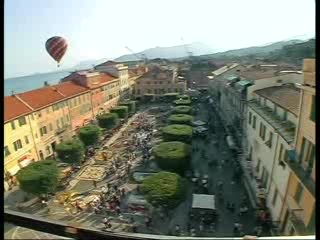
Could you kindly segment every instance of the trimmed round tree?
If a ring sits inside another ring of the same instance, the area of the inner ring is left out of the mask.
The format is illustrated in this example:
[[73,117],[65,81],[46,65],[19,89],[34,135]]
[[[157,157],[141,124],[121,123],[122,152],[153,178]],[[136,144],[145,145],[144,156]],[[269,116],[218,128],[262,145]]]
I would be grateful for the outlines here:
[[178,175],[174,173],[166,172],[160,172],[155,174],[144,179],[142,186],[142,190],[148,202],[155,206],[166,205],[170,208],[174,208],[186,198],[187,188],[187,184],[186,180],[182,178]]
[[89,125],[80,129],[79,133],[79,137],[80,139],[84,144],[86,146],[94,145],[98,143],[100,138],[101,133],[101,129],[97,126],[93,125]]
[[126,106],[118,106],[110,110],[111,113],[115,113],[120,117],[118,118],[124,119],[128,117],[128,107]]
[[179,94],[180,93],[167,93],[163,95],[164,99],[171,102],[177,99],[177,98]]
[[97,117],[98,123],[101,128],[107,129],[111,129],[117,126],[119,121],[119,118],[117,114],[115,113],[105,113],[98,116]]
[[191,126],[183,124],[173,124],[162,128],[162,134],[164,141],[180,141],[189,143],[192,139],[192,135],[193,129]]
[[191,125],[193,120],[193,116],[185,114],[174,114],[170,116],[169,119],[170,124],[184,124]]
[[177,99],[179,100],[175,100],[174,103],[174,104],[178,106],[183,105],[187,105],[187,106],[191,105],[191,100],[187,99],[188,100],[181,99]]
[[192,114],[192,107],[188,106],[177,106],[173,108],[173,113],[178,114]]
[[17,175],[17,179],[20,183],[20,187],[23,191],[39,196],[42,194],[47,194],[54,191],[58,185],[59,177],[59,170],[57,166],[57,162],[53,160],[44,160],[35,162],[20,170]]
[[190,162],[191,149],[190,151],[191,146],[182,142],[174,141],[172,142],[165,142],[161,143],[154,148],[153,153],[155,160],[160,168],[164,170],[175,172],[181,174],[182,174],[188,169]]
[[72,139],[74,140],[71,140],[64,142],[61,143],[56,146],[56,151],[59,159],[63,162],[75,165],[79,165],[80,164],[82,159],[83,159],[84,150],[84,146],[82,142],[81,141],[77,139]]
[[177,99],[187,100],[191,100],[190,96],[186,95],[179,95],[178,94]]
[[136,111],[136,101],[130,101],[121,103],[120,102],[120,106],[126,106],[128,107],[128,111],[130,114],[134,114]]

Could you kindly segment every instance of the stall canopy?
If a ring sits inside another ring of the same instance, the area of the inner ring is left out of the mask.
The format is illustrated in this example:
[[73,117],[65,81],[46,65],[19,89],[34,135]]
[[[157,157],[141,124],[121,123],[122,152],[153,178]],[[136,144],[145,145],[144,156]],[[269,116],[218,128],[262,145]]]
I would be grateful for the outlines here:
[[148,205],[148,202],[146,200],[142,195],[130,194],[127,201],[128,206],[129,205],[133,204],[131,205],[144,205],[142,206]]
[[229,148],[234,149],[236,149],[236,146],[232,137],[233,136],[227,136],[226,139],[227,143],[229,147]]
[[193,194],[192,207],[194,209],[203,209],[214,210],[216,209],[215,204],[215,197],[214,195],[198,194]]
[[198,121],[193,121],[193,123],[192,124],[196,126],[202,126],[206,124],[206,123],[200,120],[196,120]]
[[196,126],[195,131],[196,133],[200,133],[204,132],[208,130],[209,129],[201,126],[197,127]]

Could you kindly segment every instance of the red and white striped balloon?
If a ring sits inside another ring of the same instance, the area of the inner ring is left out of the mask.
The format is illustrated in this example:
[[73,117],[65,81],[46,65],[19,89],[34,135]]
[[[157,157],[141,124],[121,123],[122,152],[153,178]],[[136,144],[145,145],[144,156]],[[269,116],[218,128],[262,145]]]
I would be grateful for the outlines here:
[[67,50],[68,45],[66,40],[63,38],[58,36],[54,36],[54,37],[49,38],[46,42],[45,46],[47,51],[52,58],[58,63],[58,67],[62,58],[65,54]]

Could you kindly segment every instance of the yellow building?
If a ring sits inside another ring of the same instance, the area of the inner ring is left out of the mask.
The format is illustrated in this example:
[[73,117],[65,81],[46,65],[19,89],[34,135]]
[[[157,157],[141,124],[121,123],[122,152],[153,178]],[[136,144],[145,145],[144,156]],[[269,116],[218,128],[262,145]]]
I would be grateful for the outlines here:
[[35,142],[38,153],[39,159],[42,160],[52,156],[54,152],[56,144],[57,144],[72,137],[72,132],[71,128],[69,110],[66,97],[54,86],[47,86],[42,88],[15,95],[19,99],[33,110],[32,117],[35,119],[36,123],[31,126],[33,134],[35,137]]
[[298,126],[295,143],[295,150],[289,151],[289,158],[287,162],[291,169],[286,196],[285,205],[281,211],[282,221],[282,232],[286,235],[298,235],[315,234],[315,147],[315,71],[315,59],[306,59],[304,62],[304,83],[300,86],[301,92],[301,97]]
[[4,98],[5,113],[4,114],[5,119],[4,126],[4,158],[5,180],[5,189],[7,190],[9,186],[9,177],[14,175],[22,168],[26,166],[32,162],[38,160],[37,150],[35,146],[33,133],[31,127],[31,125],[37,124],[34,118],[31,113],[33,111],[23,103],[15,96],[8,96]]

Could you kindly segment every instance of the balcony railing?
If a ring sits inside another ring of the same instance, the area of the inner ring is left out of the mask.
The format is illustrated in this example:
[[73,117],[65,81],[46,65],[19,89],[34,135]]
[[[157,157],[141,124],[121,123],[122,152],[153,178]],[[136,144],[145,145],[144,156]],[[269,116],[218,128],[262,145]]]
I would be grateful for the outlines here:
[[302,183],[314,197],[315,195],[315,183],[311,176],[312,170],[311,168],[304,169],[301,164],[301,163],[298,162],[299,156],[294,150],[291,150],[286,161],[286,162],[294,173],[295,173]]
[[51,220],[40,217],[9,210],[5,210],[4,214],[4,218],[6,222],[11,223],[18,226],[27,228],[39,231],[53,234],[79,240],[86,239],[104,240],[109,239],[173,239],[177,240],[188,239],[194,239],[221,240],[225,240],[229,239],[238,240],[289,240],[297,239],[302,240],[312,240],[316,239],[314,234],[307,236],[288,236],[266,237],[256,237],[252,236],[236,237],[189,237],[185,236],[183,237],[160,235],[145,234],[133,233],[129,233],[121,232],[123,233],[105,232],[100,230],[82,226],[78,223],[72,224],[68,224],[64,222]]
[[283,137],[286,142],[290,144],[294,141],[295,135],[295,125],[288,121],[284,121],[280,119],[277,115],[273,113],[273,110],[268,107],[263,106],[259,105],[257,101],[255,100],[251,100],[248,102],[248,106],[250,107],[258,114],[263,118],[271,125],[272,125],[277,132]]

